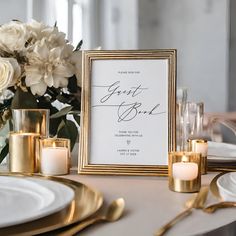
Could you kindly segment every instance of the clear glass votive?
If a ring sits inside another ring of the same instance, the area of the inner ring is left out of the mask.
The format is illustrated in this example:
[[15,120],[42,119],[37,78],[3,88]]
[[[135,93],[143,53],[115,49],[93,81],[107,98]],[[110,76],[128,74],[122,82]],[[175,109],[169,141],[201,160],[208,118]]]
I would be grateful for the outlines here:
[[189,139],[188,142],[188,151],[196,152],[201,154],[201,174],[207,174],[207,169],[208,165],[207,162],[208,144],[207,140],[201,139]]
[[200,153],[190,152],[169,152],[168,174],[169,176],[169,189],[173,191],[180,192],[197,192],[200,190],[201,184],[201,155]]
[[177,150],[183,150],[184,143],[183,134],[183,119],[186,108],[187,98],[188,91],[187,93],[187,88],[179,88],[177,89],[176,100],[176,138]]
[[204,107],[204,103],[202,102],[197,103],[193,102],[187,102],[186,104],[178,103],[177,106],[176,127],[177,131],[177,150],[182,151],[187,151],[188,149],[188,145],[187,140],[189,139],[193,139],[200,138],[203,133],[203,125]]
[[40,172],[44,175],[64,175],[69,173],[70,167],[70,141],[69,139],[57,138],[42,138],[39,140],[40,146]]
[[12,109],[13,127],[13,131],[15,132],[30,133],[37,133],[46,138],[49,134],[49,114],[51,112],[47,109]]

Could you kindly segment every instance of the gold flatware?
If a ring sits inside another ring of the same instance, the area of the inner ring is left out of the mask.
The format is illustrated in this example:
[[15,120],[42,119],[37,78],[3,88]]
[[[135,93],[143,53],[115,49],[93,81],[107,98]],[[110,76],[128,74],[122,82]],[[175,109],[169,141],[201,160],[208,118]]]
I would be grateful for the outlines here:
[[227,208],[236,207],[236,202],[218,202],[220,203],[213,204],[204,208],[203,209],[204,212],[209,213],[213,213],[218,209],[223,208]]
[[187,201],[185,205],[187,205],[187,209],[182,212],[166,224],[156,231],[154,235],[157,236],[161,236],[165,234],[169,229],[182,219],[192,213],[193,208],[198,208],[196,209],[203,208],[208,194],[208,188],[207,186],[203,186],[198,193],[194,196],[194,200]]
[[207,186],[202,186],[200,192],[193,195],[195,196],[189,200],[185,203],[185,206],[188,208],[203,209],[208,195],[209,187]]
[[92,218],[86,220],[73,226],[69,229],[64,231],[61,233],[57,234],[57,236],[71,236],[77,233],[87,227],[98,222],[102,222],[103,221],[108,222],[112,222],[118,220],[121,216],[124,210],[125,204],[125,202],[123,198],[119,198],[119,199],[114,200],[109,206],[105,215],[99,215]]

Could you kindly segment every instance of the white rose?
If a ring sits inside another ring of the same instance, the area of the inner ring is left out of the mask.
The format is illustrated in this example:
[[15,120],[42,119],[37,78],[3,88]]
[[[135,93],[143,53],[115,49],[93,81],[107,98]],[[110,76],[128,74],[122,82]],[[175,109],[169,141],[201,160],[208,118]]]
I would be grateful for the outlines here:
[[0,92],[1,92],[9,87],[13,86],[19,77],[21,73],[21,70],[19,65],[17,61],[13,58],[1,58],[0,56]]
[[2,44],[3,49],[7,49],[9,51],[23,51],[25,48],[25,44],[28,38],[28,32],[27,32],[25,24],[22,23],[17,21],[12,21],[8,23],[1,26],[0,29],[0,48]]

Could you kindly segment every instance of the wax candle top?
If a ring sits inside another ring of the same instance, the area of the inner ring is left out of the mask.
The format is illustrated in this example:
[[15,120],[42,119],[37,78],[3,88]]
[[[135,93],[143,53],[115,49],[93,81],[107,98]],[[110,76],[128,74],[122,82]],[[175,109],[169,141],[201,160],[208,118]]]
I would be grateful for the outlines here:
[[179,179],[182,180],[189,181],[197,178],[198,174],[198,165],[196,163],[190,162],[179,162],[177,163],[173,163],[172,168],[172,172],[173,178]]
[[207,155],[208,149],[208,145],[207,140],[201,139],[194,139],[192,140],[188,140],[189,144],[189,147],[191,151],[199,153],[204,157],[208,156]]
[[43,147],[41,153],[41,172],[42,174],[51,175],[56,175],[67,174],[68,172],[69,163],[68,156],[68,149],[65,147],[59,147],[54,146],[50,147]]

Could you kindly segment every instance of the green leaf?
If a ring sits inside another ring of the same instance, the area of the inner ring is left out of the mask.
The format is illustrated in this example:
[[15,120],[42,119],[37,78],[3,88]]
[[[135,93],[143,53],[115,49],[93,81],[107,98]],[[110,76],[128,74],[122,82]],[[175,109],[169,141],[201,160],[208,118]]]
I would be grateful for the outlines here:
[[80,116],[78,115],[73,115],[73,117],[77,124],[80,125]]
[[77,83],[77,79],[75,75],[73,75],[73,76],[69,78],[68,86],[67,87],[69,91],[69,92],[74,93],[76,93],[78,89]]
[[58,127],[57,134],[58,132],[58,131],[62,129],[63,127],[64,129],[65,123],[64,119],[63,121],[62,119]]
[[71,151],[72,151],[78,136],[78,130],[74,122],[70,120],[68,120],[64,122],[64,126],[63,124],[59,130],[58,129],[57,137],[61,138],[65,138],[70,139],[71,145]]
[[71,111],[67,114],[74,115],[80,115],[80,111],[78,110],[73,110]]
[[62,108],[60,111],[50,116],[51,119],[57,118],[67,115],[69,111],[70,112],[71,111],[73,107],[72,106],[69,106]]
[[31,109],[38,108],[37,101],[33,94],[30,92],[29,91],[27,92],[22,91],[21,88],[17,88],[17,89],[14,96],[11,104],[11,108],[14,109]]
[[68,99],[62,95],[58,95],[57,98],[58,101],[62,103],[68,103]]
[[75,49],[75,51],[76,51],[80,50],[83,43],[83,40],[80,40],[80,41],[77,45]]
[[2,162],[9,152],[9,144],[7,143],[1,151],[0,154],[0,163],[2,163]]
[[[65,117],[58,117],[60,118],[51,119],[49,120],[50,124],[49,125],[49,129],[50,135],[55,136],[57,134],[58,128],[61,122],[64,118]],[[52,106],[51,106],[50,110],[50,114],[54,114],[58,112],[58,109]]]

